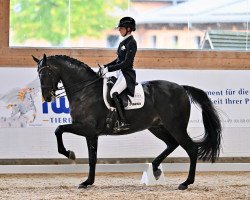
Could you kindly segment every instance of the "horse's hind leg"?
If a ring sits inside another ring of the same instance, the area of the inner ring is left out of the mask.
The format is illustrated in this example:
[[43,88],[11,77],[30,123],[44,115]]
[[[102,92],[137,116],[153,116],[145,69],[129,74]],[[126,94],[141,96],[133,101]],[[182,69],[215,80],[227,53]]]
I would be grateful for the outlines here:
[[184,131],[173,131],[173,135],[172,135],[180,145],[187,153],[190,159],[190,165],[189,172],[187,180],[179,185],[178,189],[183,190],[187,189],[189,184],[193,184],[195,179],[196,166],[197,162],[198,152],[198,148],[194,141],[190,138],[186,130]]
[[151,127],[150,129],[147,129],[152,133],[158,138],[165,142],[167,146],[167,148],[158,156],[153,160],[152,165],[153,169],[153,173],[156,179],[157,180],[158,180],[162,172],[161,171],[158,167],[160,167],[159,166],[165,158],[177,148],[179,144],[176,141],[170,134],[163,126],[159,126],[155,127]]

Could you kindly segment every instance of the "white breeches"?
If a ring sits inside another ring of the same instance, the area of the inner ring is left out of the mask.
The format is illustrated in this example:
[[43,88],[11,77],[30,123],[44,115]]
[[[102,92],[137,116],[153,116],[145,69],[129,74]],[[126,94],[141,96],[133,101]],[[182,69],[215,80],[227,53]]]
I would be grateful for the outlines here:
[[113,93],[117,92],[119,94],[128,87],[127,86],[126,80],[121,72],[118,77],[116,82],[110,92],[111,99],[113,94]]

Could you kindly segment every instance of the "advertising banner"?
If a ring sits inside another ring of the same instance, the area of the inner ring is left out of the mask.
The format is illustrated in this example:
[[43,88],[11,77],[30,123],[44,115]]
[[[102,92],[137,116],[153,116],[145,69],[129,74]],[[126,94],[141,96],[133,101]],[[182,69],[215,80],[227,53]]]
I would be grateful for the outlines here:
[[[66,97],[59,97],[56,101],[51,103],[43,102],[41,93],[40,84],[36,68],[9,68],[0,68],[0,128],[21,127],[56,127],[61,124],[71,123],[70,111],[68,101]],[[250,71],[238,70],[166,70],[144,69],[137,69],[137,81],[141,82],[153,80],[167,80],[182,85],[188,85],[199,88],[205,91],[208,95],[217,109],[221,117],[224,127],[250,127]],[[196,106],[192,104],[192,110],[189,127],[203,127],[201,114],[201,110]]]

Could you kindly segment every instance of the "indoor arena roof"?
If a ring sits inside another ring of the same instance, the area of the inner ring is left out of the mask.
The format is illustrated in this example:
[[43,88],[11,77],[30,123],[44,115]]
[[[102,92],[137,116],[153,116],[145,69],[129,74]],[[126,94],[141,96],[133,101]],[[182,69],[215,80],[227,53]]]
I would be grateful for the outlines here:
[[250,2],[247,0],[193,0],[187,2],[171,6],[165,6],[143,14],[139,15],[136,20],[138,24],[143,24],[148,23],[152,24],[173,23],[205,23],[226,22],[224,23],[231,22],[248,22],[250,19]]

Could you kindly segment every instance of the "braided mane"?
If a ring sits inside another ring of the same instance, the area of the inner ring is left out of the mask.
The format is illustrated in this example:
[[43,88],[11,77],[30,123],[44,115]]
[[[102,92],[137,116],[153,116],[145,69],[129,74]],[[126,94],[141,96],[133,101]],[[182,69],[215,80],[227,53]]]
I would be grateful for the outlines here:
[[97,73],[93,71],[88,65],[81,61],[66,55],[53,55],[55,56],[50,56],[48,57],[57,59],[59,58],[65,61],[67,61],[74,65],[78,66],[79,67],[84,67],[87,71],[92,72],[96,74]]

